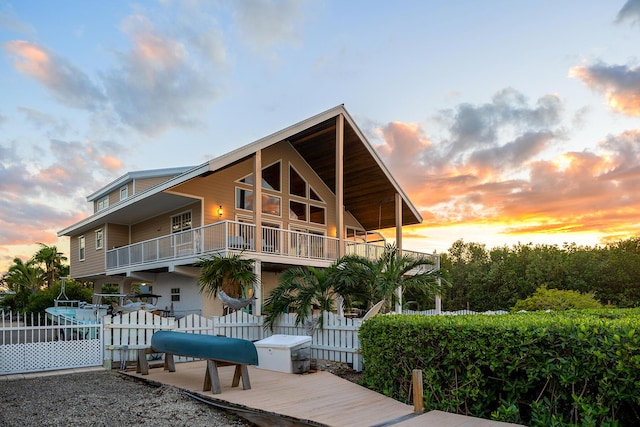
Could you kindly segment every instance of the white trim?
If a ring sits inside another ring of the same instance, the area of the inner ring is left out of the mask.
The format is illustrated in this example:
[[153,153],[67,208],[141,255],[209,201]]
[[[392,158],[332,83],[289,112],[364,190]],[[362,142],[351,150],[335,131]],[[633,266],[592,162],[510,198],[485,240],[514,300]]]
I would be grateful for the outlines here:
[[[104,247],[104,230],[102,229],[98,229],[96,230],[95,231],[95,240],[96,238],[95,245],[95,249],[98,250],[102,250]],[[98,233],[100,233],[100,241],[98,238]]]
[[79,261],[84,261],[86,258],[86,240],[84,235],[80,235],[82,236],[78,236],[78,251]]

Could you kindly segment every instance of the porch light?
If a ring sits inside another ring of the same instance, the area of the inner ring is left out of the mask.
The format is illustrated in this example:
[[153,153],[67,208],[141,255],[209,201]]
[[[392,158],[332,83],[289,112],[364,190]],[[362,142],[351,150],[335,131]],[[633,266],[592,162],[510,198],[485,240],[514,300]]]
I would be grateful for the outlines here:
[[223,214],[223,210],[222,205],[219,205],[219,207],[217,211],[217,213],[219,217],[220,218],[221,218]]

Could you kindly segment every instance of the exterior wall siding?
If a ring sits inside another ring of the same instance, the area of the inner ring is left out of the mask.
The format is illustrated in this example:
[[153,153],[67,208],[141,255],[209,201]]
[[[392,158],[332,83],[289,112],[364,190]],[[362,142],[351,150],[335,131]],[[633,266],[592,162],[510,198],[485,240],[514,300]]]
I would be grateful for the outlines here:
[[[265,222],[276,222],[281,224],[282,229],[299,228],[318,230],[325,230],[327,236],[336,237],[336,229],[335,195],[331,191],[309,166],[288,143],[282,142],[264,149],[262,155],[262,165],[265,167],[277,161],[281,162],[281,192],[268,191],[268,194],[276,195],[281,198],[281,216],[276,216],[263,213],[262,217]],[[236,187],[251,189],[250,185],[236,183],[236,181],[253,172],[253,159],[249,158],[206,177],[191,180],[175,187],[171,190],[178,193],[195,195],[204,199],[204,218],[203,225],[211,224],[221,220],[236,220],[238,215],[245,216],[252,216],[253,212],[235,209],[235,191]],[[295,200],[325,207],[325,225],[289,219],[289,200]],[[322,199],[324,203],[306,200],[295,196],[289,196],[289,167],[290,163]],[[357,221],[350,215],[345,215],[349,225],[358,226]],[[223,215],[220,219],[217,213],[219,206],[223,206]]]
[[189,205],[163,214],[134,225],[131,228],[131,243],[143,241],[171,234],[171,216],[179,214],[187,211],[191,211],[193,228],[199,227],[201,223],[201,214],[200,203],[199,201]]
[[[96,230],[103,229],[103,240],[106,234],[106,227],[105,225],[91,229],[82,234],[72,236],[70,242],[70,273],[72,277],[84,277],[95,274],[103,274],[105,271],[105,248],[106,242],[104,239],[102,249],[96,249]],[[79,237],[84,235],[85,241],[85,259],[81,261],[79,258]]]
[[129,227],[125,225],[115,224],[108,224],[107,229],[106,237],[107,247],[109,250],[117,247],[124,246],[129,244]]
[[130,194],[137,194],[142,192],[169,179],[174,177],[174,175],[170,175],[168,176],[151,178],[135,179],[132,186]]

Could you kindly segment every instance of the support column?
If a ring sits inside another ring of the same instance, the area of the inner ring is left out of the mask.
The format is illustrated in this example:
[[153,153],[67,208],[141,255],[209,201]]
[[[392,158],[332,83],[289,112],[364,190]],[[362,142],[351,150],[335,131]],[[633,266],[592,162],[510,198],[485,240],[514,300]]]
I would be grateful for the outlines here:
[[254,172],[253,174],[254,178],[253,182],[254,206],[254,213],[255,235],[253,236],[254,240],[254,249],[257,253],[262,251],[262,184],[261,186],[262,178],[262,161],[261,150],[258,150],[254,155]]
[[336,151],[335,166],[336,174],[335,178],[336,198],[336,237],[339,243],[337,256],[340,258],[345,254],[344,244],[344,116],[340,113],[336,119]]
[[[396,239],[397,257],[403,256],[402,255],[402,198],[400,194],[396,192],[395,197],[395,217]],[[395,311],[398,313],[402,313],[402,287],[398,287],[396,290],[397,300]]]

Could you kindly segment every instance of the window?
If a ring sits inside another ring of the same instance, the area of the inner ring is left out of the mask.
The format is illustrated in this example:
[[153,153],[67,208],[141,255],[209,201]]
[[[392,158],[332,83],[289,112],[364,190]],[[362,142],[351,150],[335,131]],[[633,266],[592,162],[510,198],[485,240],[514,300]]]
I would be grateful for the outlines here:
[[317,206],[311,205],[309,207],[309,221],[313,223],[320,224],[325,224],[325,208]]
[[307,196],[307,191],[306,182],[290,164],[290,171],[289,194],[293,195],[306,198]]
[[[281,197],[267,194],[262,194],[262,213],[278,216],[281,216]],[[239,209],[253,211],[253,193],[252,191],[239,188],[236,188],[236,209]]]
[[262,188],[269,189],[277,191],[281,191],[280,168],[280,162],[277,162],[263,169],[262,174]]
[[128,188],[127,186],[123,186],[120,190],[120,200],[123,200],[127,198],[128,196]]
[[172,302],[176,302],[180,301],[180,288],[171,288],[171,300]]
[[[280,163],[279,161],[262,169],[262,188],[269,190],[272,190],[280,192],[281,190],[281,180]],[[237,181],[238,182],[245,184],[253,185],[254,180],[253,178],[253,174],[250,174]]]
[[262,213],[278,216],[282,215],[281,214],[281,199],[280,197],[263,194],[262,199]]
[[314,189],[310,187],[309,190],[309,199],[322,202],[323,201],[320,197],[314,190]]
[[109,205],[109,198],[110,197],[106,196],[97,201],[97,211],[100,211],[106,209]]
[[244,210],[253,210],[253,191],[237,188],[236,189],[236,208]]
[[96,250],[102,249],[103,247],[103,230],[101,229],[95,232],[96,243],[95,244]]
[[306,216],[307,204],[294,201],[290,201],[289,218],[301,221],[305,221],[307,220]]
[[85,260],[85,237],[83,236],[81,236],[77,239],[79,239],[79,260],[81,261]]
[[172,233],[177,233],[183,231],[188,230],[192,228],[192,224],[191,211],[189,211],[171,217],[171,227]]

